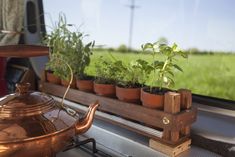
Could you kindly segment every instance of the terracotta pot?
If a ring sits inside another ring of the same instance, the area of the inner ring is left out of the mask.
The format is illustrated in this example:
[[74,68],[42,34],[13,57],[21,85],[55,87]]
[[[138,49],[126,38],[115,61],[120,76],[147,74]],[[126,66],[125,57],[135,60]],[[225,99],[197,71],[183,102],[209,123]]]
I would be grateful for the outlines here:
[[143,87],[141,90],[141,97],[142,105],[149,108],[158,109],[163,109],[164,105],[164,94],[152,94],[148,92],[144,91]]
[[[61,82],[62,85],[66,87],[69,85],[69,81],[65,80],[62,79]],[[76,80],[74,78],[71,84],[71,88],[76,88]]]
[[47,81],[55,84],[61,84],[61,79],[55,75],[51,72],[46,71],[48,72],[46,72],[46,77]]
[[115,97],[116,89],[115,91],[115,86],[112,84],[100,84],[94,83],[94,92],[98,95],[110,97]]
[[76,86],[79,90],[87,92],[93,92],[93,88],[94,84],[93,85],[93,80],[78,80],[77,78],[76,82]]
[[124,88],[117,86],[116,87],[116,95],[119,100],[126,102],[136,103],[140,102],[140,90],[141,92],[140,88]]

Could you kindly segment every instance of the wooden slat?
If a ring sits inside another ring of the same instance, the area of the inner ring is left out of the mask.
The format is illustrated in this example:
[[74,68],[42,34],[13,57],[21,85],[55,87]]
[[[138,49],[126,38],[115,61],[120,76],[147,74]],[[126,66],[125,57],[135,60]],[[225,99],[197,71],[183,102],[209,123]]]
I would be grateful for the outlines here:
[[191,140],[189,139],[184,142],[181,144],[177,146],[169,146],[161,143],[155,140],[151,139],[150,138],[149,145],[150,147],[169,156],[172,157],[174,157],[185,151],[189,149],[191,144]]
[[173,121],[178,124],[176,129],[180,129],[190,125],[194,122],[196,121],[197,113],[197,108],[193,107],[190,109],[188,109],[180,112],[180,116],[175,116],[175,119]]
[[[191,108],[192,104],[192,94],[190,90],[184,89],[179,89],[178,92],[180,93],[181,99],[181,109],[187,109]],[[190,133],[190,128],[191,126],[189,125],[181,129],[180,133],[184,136],[185,135],[189,135]]]
[[23,58],[30,57],[43,56],[47,56],[49,53],[49,47],[36,45],[3,45],[5,46],[0,46],[0,57],[12,57]]
[[[171,126],[165,126],[162,122],[163,117],[166,117],[171,120],[173,119],[173,115],[169,114],[165,114],[164,112],[156,110],[153,110],[142,106],[124,102],[118,101],[120,100],[100,96],[90,93],[88,93],[73,89],[70,89],[66,97],[67,99],[86,105],[88,105],[98,100],[101,105],[100,104],[99,110],[119,115],[120,116],[134,120],[151,125],[157,127],[167,127],[171,128]],[[45,82],[43,82],[41,87],[44,92],[57,96],[62,97],[65,91],[65,87]]]

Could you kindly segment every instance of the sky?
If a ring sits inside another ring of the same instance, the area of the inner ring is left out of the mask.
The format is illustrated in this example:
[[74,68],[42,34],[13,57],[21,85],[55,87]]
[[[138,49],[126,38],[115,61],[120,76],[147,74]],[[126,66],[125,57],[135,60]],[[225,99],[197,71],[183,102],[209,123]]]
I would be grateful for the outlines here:
[[[134,0],[137,7],[134,12],[133,34],[131,47],[136,49],[140,49],[142,44],[149,42],[155,42],[161,37],[165,37],[169,42],[171,44],[175,42],[183,49],[196,48],[201,50],[214,51],[235,51],[235,0]],[[123,44],[128,45],[129,37],[130,15],[130,8],[127,6],[131,4],[131,0],[43,0],[46,24],[50,26],[57,21],[59,13],[62,12],[66,15],[68,23],[75,24],[79,29],[82,32],[89,35],[86,39],[87,41],[95,40],[96,45],[101,45],[105,47],[117,47]],[[49,26],[46,30],[50,31]]]

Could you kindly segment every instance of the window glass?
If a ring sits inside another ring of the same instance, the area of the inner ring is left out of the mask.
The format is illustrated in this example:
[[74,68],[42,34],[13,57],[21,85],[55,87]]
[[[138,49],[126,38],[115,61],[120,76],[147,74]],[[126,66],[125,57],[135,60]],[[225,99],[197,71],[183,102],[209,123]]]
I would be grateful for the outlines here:
[[[59,13],[62,12],[66,15],[68,23],[75,24],[82,33],[89,34],[86,41],[95,40],[96,44],[111,51],[120,48],[120,44],[125,48],[130,48],[141,51],[141,45],[147,42],[154,42],[161,38],[166,39],[169,44],[177,43],[179,47],[186,51],[190,52],[189,58],[185,60],[179,60],[180,64],[184,71],[183,73],[178,72],[175,77],[175,89],[182,88],[187,88],[192,89],[193,93],[233,100],[235,100],[235,39],[234,41],[235,33],[235,0],[155,0],[66,0],[43,0],[47,30],[50,31],[52,24],[58,20]],[[126,53],[124,58],[137,58],[141,55],[133,53],[130,56]],[[101,51],[93,54],[100,55]]]
[[26,7],[27,15],[27,23],[28,27],[27,28],[30,33],[36,33],[37,29],[36,24],[36,18],[35,20],[36,16],[36,10],[35,5],[34,3],[29,1],[26,6],[28,7]]

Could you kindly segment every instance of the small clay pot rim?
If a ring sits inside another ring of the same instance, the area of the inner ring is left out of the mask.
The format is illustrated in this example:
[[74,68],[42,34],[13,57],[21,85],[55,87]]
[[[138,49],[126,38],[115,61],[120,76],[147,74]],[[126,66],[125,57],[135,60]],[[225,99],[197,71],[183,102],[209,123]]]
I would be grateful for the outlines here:
[[[94,82],[98,84],[113,84],[116,85],[116,81],[114,79],[108,79],[108,78],[105,79],[101,77],[95,77]],[[99,81],[102,82],[102,83],[97,83],[97,80],[99,82]],[[104,81],[105,83],[103,83]],[[106,83],[107,82],[107,83]]]
[[115,86],[115,84],[108,84],[100,83],[96,83],[94,80],[94,85],[106,85]]
[[78,79],[80,80],[76,79],[76,82],[81,82],[79,83],[87,82],[91,83],[89,82],[93,83],[95,81],[91,80],[82,80]]
[[116,85],[117,88],[126,89],[141,89],[141,87],[125,87],[118,85]]
[[47,81],[51,83],[60,84],[61,84],[61,78],[53,73],[54,72],[47,72],[46,70],[46,77],[45,75],[46,79],[45,77],[46,81]]
[[[171,90],[166,88],[162,88],[162,91],[159,91],[151,93],[148,91],[146,91],[150,89],[150,87],[148,86],[144,86],[146,87],[142,87],[141,89],[143,92],[155,95],[164,95],[166,92],[171,91],[173,90]],[[159,89],[159,87],[153,87],[153,89]]]
[[47,69],[49,70],[44,70],[48,73],[53,74],[53,70]]
[[80,78],[76,77],[76,80],[87,80],[90,81],[88,80],[94,81],[95,80],[94,76],[92,76],[88,75],[88,76],[83,77],[85,78]]
[[95,78],[94,83],[95,84],[99,84],[108,85],[112,85],[116,86],[116,84],[114,83],[97,83],[97,80]]
[[117,87],[122,88],[142,88],[142,85],[140,84],[136,84],[135,87],[131,86],[128,87],[120,85],[121,84],[116,84]]

